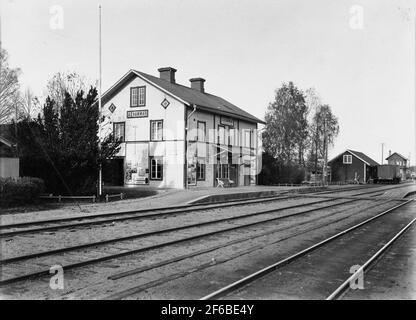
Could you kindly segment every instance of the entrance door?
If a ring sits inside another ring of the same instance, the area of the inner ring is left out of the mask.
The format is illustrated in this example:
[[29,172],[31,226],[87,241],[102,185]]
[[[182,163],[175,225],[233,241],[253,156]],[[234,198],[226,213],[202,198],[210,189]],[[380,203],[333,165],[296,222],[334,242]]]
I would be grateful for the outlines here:
[[189,164],[188,167],[188,185],[196,185],[196,165],[194,164]]
[[234,186],[238,186],[238,169],[237,165],[230,165],[230,172],[229,176],[230,180],[234,181]]

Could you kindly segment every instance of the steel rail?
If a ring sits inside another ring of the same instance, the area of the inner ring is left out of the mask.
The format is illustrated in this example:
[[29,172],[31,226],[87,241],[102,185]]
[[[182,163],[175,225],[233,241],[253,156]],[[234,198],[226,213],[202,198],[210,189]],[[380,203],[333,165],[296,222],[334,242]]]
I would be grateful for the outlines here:
[[[295,225],[288,227],[281,227],[253,235],[230,241],[222,244],[179,256],[175,256],[174,258],[130,270],[123,272],[119,272],[107,278],[111,280],[116,280],[128,276],[169,264],[210,252],[235,244],[255,239],[279,232],[297,228],[300,226],[307,224],[332,216],[343,213],[346,211],[352,210],[356,207],[352,207],[334,212],[331,212],[306,221],[300,222]],[[328,225],[334,223],[334,221],[328,222],[326,222],[305,231],[296,232],[282,238],[277,241],[274,241],[261,247],[264,247],[286,240],[290,238]],[[382,206],[392,201],[390,200],[364,208],[365,210],[369,210],[375,207]],[[347,219],[356,214],[357,213],[352,213],[335,221],[337,223],[343,220]]]
[[243,286],[252,282],[277,269],[282,266],[286,265],[295,260],[338,238],[350,232],[395,210],[403,206],[408,204],[414,200],[412,199],[405,202],[395,206],[382,212],[351,227],[338,233],[315,244],[303,250],[273,264],[266,267],[247,276],[224,287],[216,291],[201,298],[200,300],[208,300],[218,298],[230,292],[234,291]]
[[[240,215],[212,220],[174,227],[168,228],[121,237],[83,244],[74,246],[50,250],[19,256],[8,258],[0,260],[0,265],[2,265],[19,261],[66,252],[71,251],[92,247],[95,247],[109,244],[128,240],[132,240],[161,234],[171,232],[183,230],[191,228],[198,227],[246,218],[291,209],[309,205],[318,204],[326,202],[334,201],[334,199],[327,199],[304,204],[300,204],[292,206],[288,206],[279,208],[269,209],[243,215]],[[355,200],[352,200],[333,205],[340,205],[346,203],[352,202]],[[317,208],[313,208],[312,211],[319,209]]]
[[328,300],[332,300],[340,298],[343,294],[347,292],[350,286],[350,283],[356,279],[359,275],[364,273],[376,260],[378,258],[398,239],[411,227],[416,220],[416,217],[403,228],[391,239],[379,250],[356,271],[325,299]]
[[[57,219],[42,220],[20,223],[0,225],[0,238],[8,237],[37,232],[54,231],[64,229],[95,225],[99,225],[121,221],[155,218],[167,215],[183,214],[195,211],[201,211],[249,204],[253,204],[261,202],[269,202],[290,199],[299,197],[299,194],[292,194],[294,195],[282,196],[268,196],[241,200],[216,202],[211,204],[194,204],[169,207],[164,207],[149,209],[144,209],[114,213],[108,213],[95,215],[81,216]],[[64,222],[85,220],[87,219],[96,219],[91,221],[74,223],[36,228],[17,230],[6,232],[2,231],[2,229],[12,229],[51,223],[60,223]],[[105,217],[111,217],[115,215],[115,218],[100,220],[98,219]],[[361,193],[357,195],[375,193],[371,190],[370,192]],[[139,215],[145,212],[151,212],[148,214]],[[130,214],[134,215],[127,217],[121,217]],[[156,212],[158,211],[168,211],[166,212]],[[360,187],[359,189],[364,189],[364,187]],[[321,194],[318,192],[314,194]]]
[[[161,243],[151,246],[151,249],[156,249],[167,246],[201,238],[240,229],[290,217],[328,208],[361,200],[350,200],[344,202],[311,209],[291,214],[245,224],[223,229],[217,230],[180,239]],[[95,247],[103,244],[103,242],[92,243],[83,245],[53,250],[25,256],[21,256],[2,260],[2,262],[10,263],[49,255],[91,247]],[[150,250],[150,248],[144,247],[127,251],[92,259],[79,262],[63,266],[66,270],[117,258]],[[46,275],[50,274],[48,269],[12,278],[0,280],[0,286],[19,281]],[[289,208],[277,208],[279,209],[267,210],[272,212],[287,209]],[[107,241],[109,243],[117,242],[121,240],[112,239]],[[137,235],[133,237],[139,238],[143,235]]]
[[[236,206],[259,203],[260,202],[270,202],[295,198],[299,195],[289,195],[291,196],[257,198],[244,201],[236,201],[220,202],[213,204],[208,204],[186,205],[183,209],[175,207],[171,207],[140,210],[106,214],[83,216],[85,217],[76,217],[35,221],[14,224],[0,225],[0,229],[10,229],[25,227],[25,226],[38,225],[50,223],[59,223],[69,221],[73,221],[89,219],[98,219],[104,216],[114,216],[146,212],[150,212],[152,213],[141,215],[137,215],[126,217],[118,217],[110,219],[98,220],[60,225],[49,226],[45,227],[18,230],[7,232],[3,232],[0,230],[0,238],[35,232],[52,231],[67,228],[79,227],[91,225],[96,225],[110,223],[118,221],[125,221],[132,220],[153,218],[168,215],[183,214],[196,211],[201,211]],[[164,210],[168,210],[165,213]]]

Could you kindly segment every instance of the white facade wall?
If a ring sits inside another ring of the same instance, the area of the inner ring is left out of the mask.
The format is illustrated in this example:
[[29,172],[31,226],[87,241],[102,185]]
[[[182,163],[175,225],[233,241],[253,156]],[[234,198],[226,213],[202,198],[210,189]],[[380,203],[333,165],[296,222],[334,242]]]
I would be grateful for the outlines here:
[[[118,155],[124,162],[124,181],[125,185],[134,184],[142,184],[144,181],[135,178],[147,171],[147,175],[150,179],[150,157],[163,157],[163,180],[149,180],[149,185],[156,187],[185,188],[185,157],[185,107],[188,120],[187,146],[188,156],[196,153],[198,158],[188,157],[190,163],[194,164],[198,161],[206,164],[205,180],[196,180],[195,186],[210,187],[215,185],[217,157],[217,147],[218,125],[223,124],[221,115],[202,110],[197,107],[197,111],[192,113],[192,108],[187,107],[180,101],[144,80],[138,77],[128,83],[110,100],[104,104],[102,109],[105,120],[102,125],[102,136],[110,134],[113,130],[113,123],[118,122],[125,122],[125,140]],[[252,175],[249,184],[256,184],[256,161],[254,161],[256,152],[256,134],[257,124],[248,122],[231,117],[236,131],[234,143],[232,147],[233,163],[237,163],[238,176],[237,181],[240,186],[247,184],[247,179],[244,175]],[[146,106],[130,107],[130,88],[146,86]],[[150,141],[150,120],[163,120],[163,141]],[[206,124],[206,142],[197,142],[197,126],[199,120]],[[148,116],[141,118],[127,118],[127,111],[148,110]],[[251,141],[252,149],[244,148],[244,130],[252,130]],[[165,98],[170,102],[169,106],[165,109],[161,104]],[[112,104],[117,108],[112,113],[109,109]],[[244,166],[244,162],[250,163],[250,167]],[[223,145],[224,149],[229,145]]]
[[[256,135],[257,124],[248,122],[234,118],[211,113],[199,109],[190,116],[188,126],[190,130],[188,136],[189,141],[197,141],[197,130],[198,120],[206,123],[206,141],[209,146],[205,146],[200,142],[197,143],[197,148],[198,158],[202,158],[207,152],[206,159],[206,177],[204,181],[197,181],[195,185],[207,187],[213,186],[216,175],[214,164],[217,163],[216,149],[218,132],[218,126],[225,123],[221,121],[221,117],[233,120],[234,126],[227,126],[227,127],[236,129],[234,143],[232,146],[233,163],[237,165],[238,175],[237,182],[239,186],[244,186],[245,175],[251,175],[249,184],[252,185],[256,184],[257,167],[257,163],[255,155],[257,146]],[[250,145],[253,149],[244,148],[244,130],[252,130]],[[245,167],[243,162],[245,160],[250,163],[250,167]],[[191,109],[187,114],[191,114]],[[240,153],[245,156],[240,157]],[[227,144],[222,147],[228,147]]]
[[0,177],[3,178],[7,178],[11,177],[15,178],[19,177],[19,158],[4,158],[0,157]]
[[[106,135],[112,132],[114,122],[125,122],[125,143],[123,143],[118,156],[124,157],[124,164],[125,170],[132,163],[138,162],[141,167],[149,170],[149,157],[154,156],[159,156],[163,157],[164,166],[163,175],[163,180],[150,180],[149,185],[157,187],[164,187],[183,188],[184,160],[184,116],[185,108],[184,104],[145,81],[139,78],[136,78],[129,83],[109,101],[103,104],[103,113],[106,117],[105,121],[102,125],[102,135]],[[130,107],[130,87],[146,86],[146,105],[138,107]],[[163,120],[163,141],[153,142],[150,141],[150,120]],[[143,118],[127,118],[127,111],[148,110],[148,116]],[[161,104],[165,98],[170,102],[169,106],[165,109]],[[113,103],[116,109],[112,114],[109,108]]]

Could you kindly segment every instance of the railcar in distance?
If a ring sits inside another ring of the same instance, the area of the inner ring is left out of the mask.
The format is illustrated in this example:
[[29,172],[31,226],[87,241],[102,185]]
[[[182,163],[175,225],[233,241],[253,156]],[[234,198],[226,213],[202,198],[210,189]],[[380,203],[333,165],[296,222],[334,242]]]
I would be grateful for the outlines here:
[[374,179],[374,183],[387,184],[396,184],[400,183],[401,179],[400,168],[398,165],[391,165],[387,164],[385,165],[378,165],[377,168],[376,176]]

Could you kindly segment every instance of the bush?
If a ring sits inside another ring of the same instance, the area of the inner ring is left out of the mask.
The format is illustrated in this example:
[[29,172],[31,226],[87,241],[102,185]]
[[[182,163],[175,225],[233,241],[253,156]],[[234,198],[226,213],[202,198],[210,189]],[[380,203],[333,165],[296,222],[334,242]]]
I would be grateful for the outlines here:
[[289,164],[280,164],[275,158],[268,154],[264,152],[262,159],[262,170],[259,175],[258,180],[259,185],[269,185],[289,183],[298,184],[302,183],[305,178],[306,173],[305,169],[297,164],[293,163]]
[[34,202],[38,198],[40,194],[44,192],[44,181],[38,178],[26,177],[21,178],[0,178],[0,206],[15,205],[21,205]]

